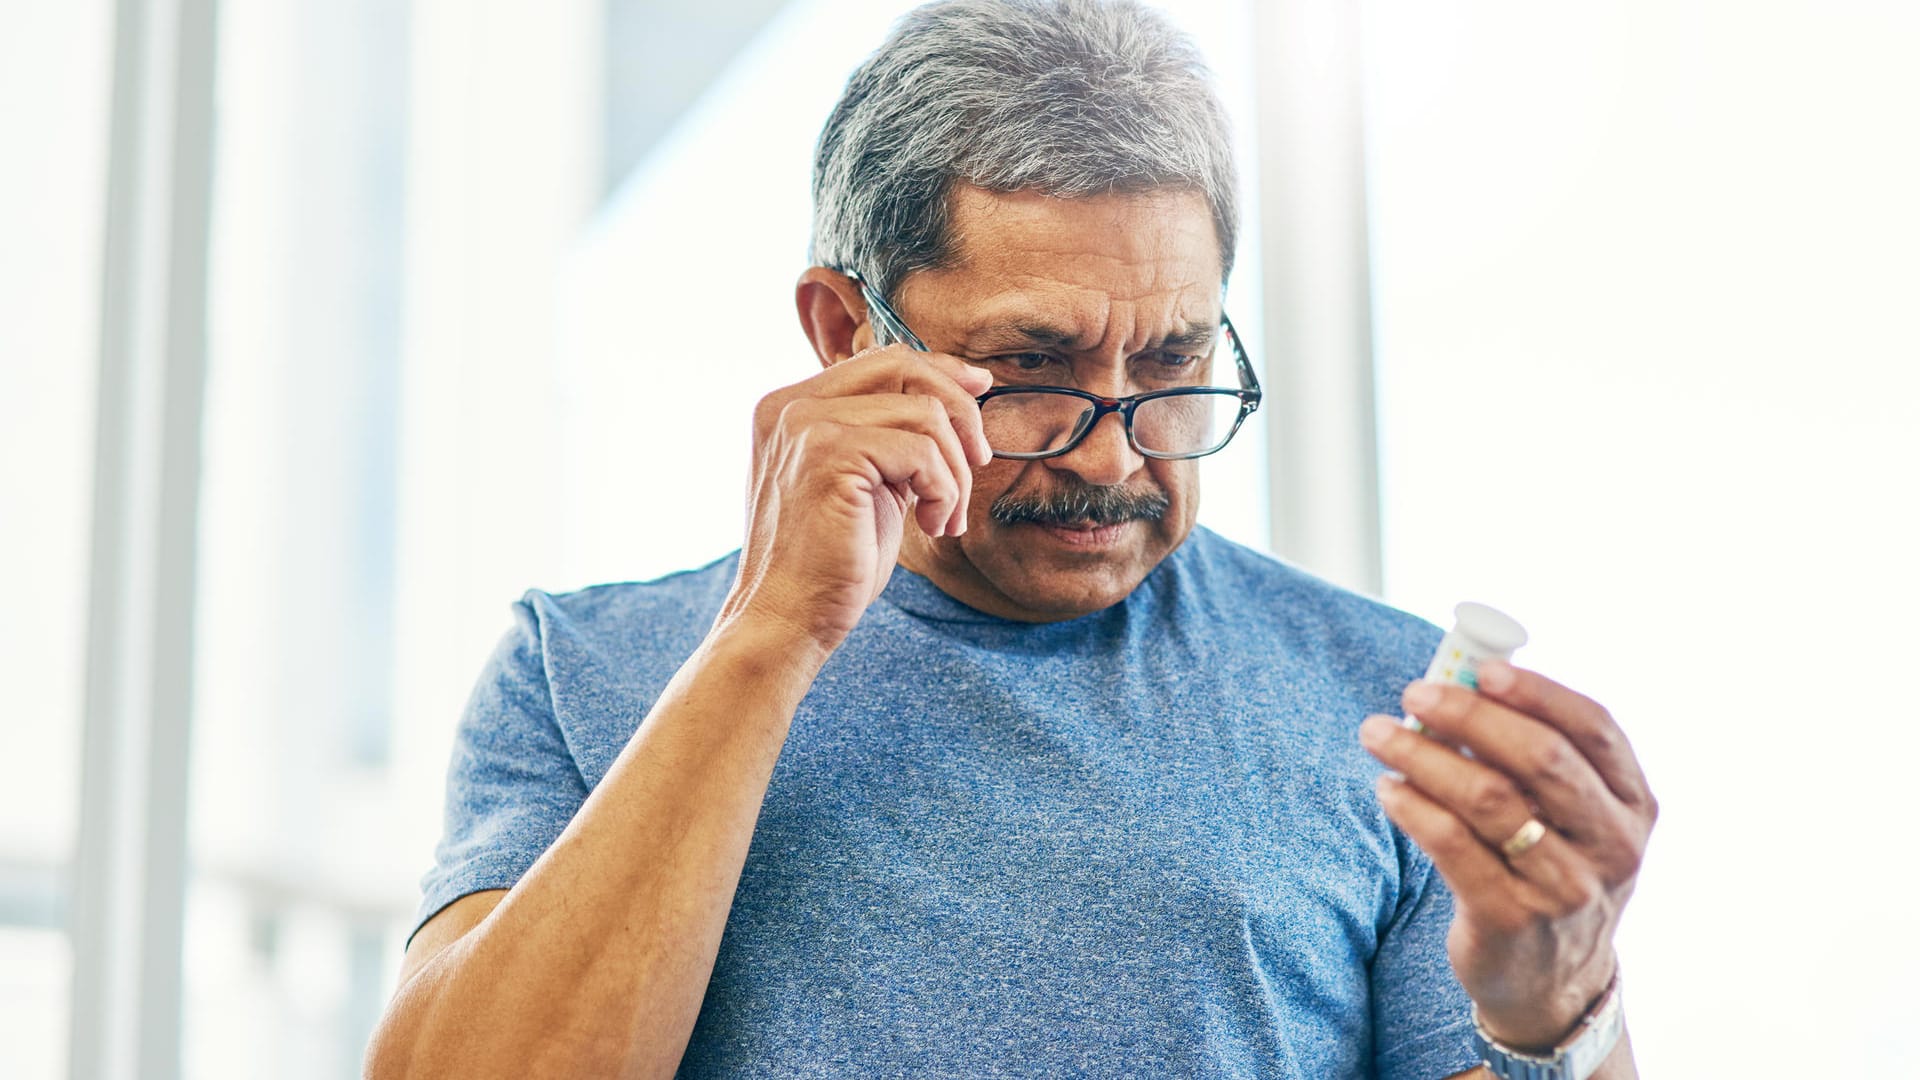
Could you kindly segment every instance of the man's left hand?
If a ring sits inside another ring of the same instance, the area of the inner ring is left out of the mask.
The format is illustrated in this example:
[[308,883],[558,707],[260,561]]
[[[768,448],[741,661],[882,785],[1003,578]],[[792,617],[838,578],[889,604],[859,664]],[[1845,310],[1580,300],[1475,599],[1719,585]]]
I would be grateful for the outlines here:
[[1569,1034],[1615,976],[1614,934],[1636,878],[1658,808],[1629,743],[1609,713],[1599,704],[1533,672],[1491,662],[1479,670],[1479,691],[1421,680],[1406,689],[1402,705],[1428,729],[1425,736],[1386,716],[1368,717],[1360,740],[1379,760],[1405,778],[1382,776],[1377,789],[1386,814],[1429,854],[1456,897],[1456,915],[1447,941],[1451,962],[1489,1034],[1515,1049],[1550,1049]]

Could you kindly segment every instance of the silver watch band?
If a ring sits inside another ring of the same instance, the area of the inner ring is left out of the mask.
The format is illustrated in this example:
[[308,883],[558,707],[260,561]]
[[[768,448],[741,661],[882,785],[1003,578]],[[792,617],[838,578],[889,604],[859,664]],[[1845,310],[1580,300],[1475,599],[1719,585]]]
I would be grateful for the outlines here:
[[1486,1033],[1474,1009],[1473,1045],[1487,1067],[1502,1080],[1588,1080],[1613,1051],[1625,1027],[1618,973],[1575,1031],[1548,1056],[1526,1053],[1502,1045]]

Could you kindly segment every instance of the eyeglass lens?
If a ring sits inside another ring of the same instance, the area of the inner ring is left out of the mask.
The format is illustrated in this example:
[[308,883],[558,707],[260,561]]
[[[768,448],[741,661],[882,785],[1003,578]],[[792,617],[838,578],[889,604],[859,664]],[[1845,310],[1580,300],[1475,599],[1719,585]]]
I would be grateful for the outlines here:
[[[1057,452],[1073,443],[1094,414],[1094,406],[1085,399],[1066,394],[1037,390],[1002,394],[989,398],[980,408],[989,447],[1004,454],[1031,454]],[[1201,454],[1218,449],[1229,438],[1241,409],[1241,399],[1233,392],[1209,392],[1147,399],[1136,404],[1132,422],[1132,436],[1139,448],[1150,453],[1173,455]]]

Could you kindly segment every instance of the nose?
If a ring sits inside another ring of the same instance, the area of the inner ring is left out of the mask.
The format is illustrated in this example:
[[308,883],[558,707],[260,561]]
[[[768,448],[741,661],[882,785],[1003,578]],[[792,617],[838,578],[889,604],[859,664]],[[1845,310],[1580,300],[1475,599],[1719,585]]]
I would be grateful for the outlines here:
[[1145,465],[1145,458],[1136,452],[1127,440],[1123,416],[1117,412],[1103,416],[1074,448],[1066,453],[1052,458],[1042,459],[1042,463],[1053,469],[1072,473],[1087,485],[1106,486],[1118,484],[1130,478]]

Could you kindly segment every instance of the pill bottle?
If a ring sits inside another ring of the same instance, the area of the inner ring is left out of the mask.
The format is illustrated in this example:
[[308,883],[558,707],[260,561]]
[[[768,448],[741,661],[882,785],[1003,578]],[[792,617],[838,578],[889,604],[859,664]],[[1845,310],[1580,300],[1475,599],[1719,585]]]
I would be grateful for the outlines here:
[[[1455,624],[1443,637],[1424,676],[1428,680],[1477,690],[1480,665],[1492,660],[1508,661],[1529,638],[1525,629],[1513,618],[1489,606],[1473,602],[1462,602],[1455,607]],[[1424,726],[1409,716],[1405,721],[1407,727],[1420,731]]]

